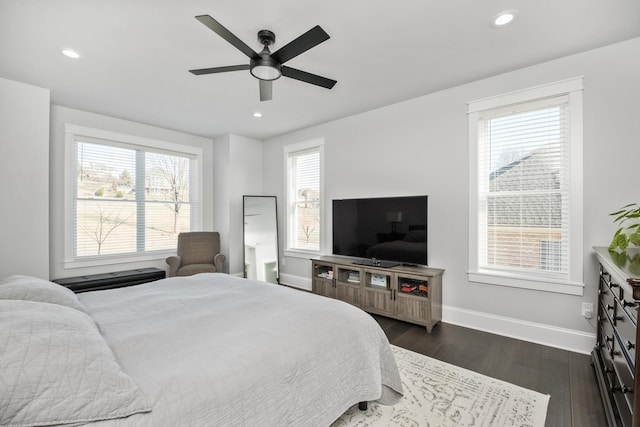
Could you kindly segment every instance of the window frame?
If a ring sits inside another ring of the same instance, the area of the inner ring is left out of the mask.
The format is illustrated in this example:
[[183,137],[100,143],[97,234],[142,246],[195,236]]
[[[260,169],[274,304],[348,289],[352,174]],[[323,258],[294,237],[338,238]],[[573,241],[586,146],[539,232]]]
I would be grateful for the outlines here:
[[[583,93],[583,76],[474,101],[468,103],[469,137],[469,261],[468,280],[472,282],[582,296],[584,291],[583,274]],[[479,195],[479,121],[480,113],[516,104],[533,103],[541,99],[567,96],[569,100],[568,112],[569,116],[569,150],[570,154],[569,187],[569,270],[567,279],[544,277],[534,274],[518,273],[485,269],[479,268],[479,237],[480,227],[478,207]]]
[[[289,257],[306,258],[314,256],[318,256],[324,252],[324,247],[325,215],[324,211],[325,207],[324,176],[324,138],[317,138],[315,139],[284,146],[283,154],[284,166],[284,176],[285,224],[285,242],[284,255]],[[290,219],[290,208],[291,202],[289,198],[289,184],[291,177],[291,171],[289,167],[289,156],[297,152],[306,151],[317,148],[319,152],[319,208],[319,241],[318,250],[308,250],[290,247],[289,235]]]
[[69,269],[163,260],[169,255],[175,253],[175,249],[158,250],[152,251],[77,257],[74,256],[74,210],[77,187],[77,150],[78,142],[102,142],[109,145],[151,152],[186,156],[194,158],[196,165],[196,197],[198,201],[195,211],[197,216],[194,226],[196,230],[202,230],[203,212],[203,149],[198,147],[99,129],[65,123],[64,127],[65,139],[64,163],[65,167],[64,180],[64,251],[63,264],[65,269]]

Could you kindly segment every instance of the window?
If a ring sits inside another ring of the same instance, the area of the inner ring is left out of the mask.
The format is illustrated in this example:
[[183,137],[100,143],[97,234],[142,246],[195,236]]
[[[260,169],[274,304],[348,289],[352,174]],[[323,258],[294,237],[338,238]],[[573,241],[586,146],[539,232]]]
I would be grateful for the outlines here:
[[67,141],[67,171],[66,186],[67,192],[65,263],[68,267],[122,262],[118,258],[139,261],[141,257],[154,258],[163,257],[167,251],[175,251],[178,233],[186,231],[194,231],[200,228],[199,164],[201,156],[200,149],[70,125],[66,125]]
[[287,249],[291,251],[312,252],[320,252],[321,245],[320,238],[321,234],[322,174],[323,140],[315,140],[305,143],[285,147],[285,155],[287,178],[286,198],[287,202]]
[[475,281],[581,295],[582,291],[582,130],[582,78],[567,81],[475,102],[469,104],[470,148],[470,280]]

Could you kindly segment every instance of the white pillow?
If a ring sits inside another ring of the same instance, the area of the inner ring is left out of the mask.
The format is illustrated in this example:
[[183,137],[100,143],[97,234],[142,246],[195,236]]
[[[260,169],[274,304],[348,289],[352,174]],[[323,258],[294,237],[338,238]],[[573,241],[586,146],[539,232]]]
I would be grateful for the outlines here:
[[133,414],[151,410],[146,398],[131,378],[123,372],[91,317],[79,311],[61,305],[19,300],[0,300],[0,387],[0,426],[40,426],[61,424],[82,423],[126,417]]
[[15,275],[0,281],[0,299],[23,300],[39,302],[43,302],[71,307],[81,311],[87,313],[86,309],[80,302],[75,294],[69,289],[61,285],[46,280],[28,276],[20,275]]

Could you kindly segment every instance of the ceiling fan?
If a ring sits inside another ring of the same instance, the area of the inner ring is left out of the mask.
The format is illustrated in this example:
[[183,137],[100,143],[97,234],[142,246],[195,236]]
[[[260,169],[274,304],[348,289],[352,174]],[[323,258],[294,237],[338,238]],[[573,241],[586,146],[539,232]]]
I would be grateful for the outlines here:
[[269,46],[275,43],[275,34],[268,30],[262,30],[258,32],[258,40],[264,47],[260,53],[256,52],[209,15],[202,15],[194,17],[250,58],[249,64],[189,70],[193,75],[199,75],[242,70],[249,70],[252,75],[259,80],[260,101],[272,100],[272,81],[283,76],[330,89],[335,85],[337,81],[283,65],[286,62],[327,40],[329,36],[320,26],[316,26],[273,53],[269,51]]

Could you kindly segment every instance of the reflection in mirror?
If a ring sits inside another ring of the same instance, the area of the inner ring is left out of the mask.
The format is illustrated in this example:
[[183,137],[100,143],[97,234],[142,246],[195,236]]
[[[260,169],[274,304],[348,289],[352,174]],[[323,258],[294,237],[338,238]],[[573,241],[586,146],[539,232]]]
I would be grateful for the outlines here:
[[251,279],[279,284],[279,261],[276,196],[248,196],[244,195],[243,200],[244,230],[244,265],[245,277]]

